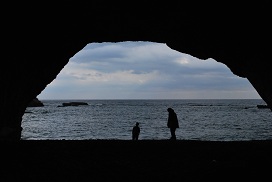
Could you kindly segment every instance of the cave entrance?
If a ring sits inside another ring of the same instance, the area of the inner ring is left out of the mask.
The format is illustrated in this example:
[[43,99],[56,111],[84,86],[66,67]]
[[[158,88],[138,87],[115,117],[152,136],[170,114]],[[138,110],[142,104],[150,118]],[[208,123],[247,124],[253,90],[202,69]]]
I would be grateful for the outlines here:
[[[167,114],[166,107],[173,107],[181,121],[182,129],[177,131],[178,139],[230,140],[235,139],[247,139],[253,136],[257,139],[269,137],[261,135],[262,131],[256,136],[254,128],[264,125],[254,121],[263,121],[254,117],[256,102],[236,102],[221,100],[244,99],[261,100],[257,93],[247,80],[234,75],[227,66],[212,59],[202,60],[189,55],[178,52],[169,48],[166,44],[149,42],[127,42],[111,43],[106,42],[102,43],[92,43],[87,45],[70,59],[68,63],[55,79],[38,97],[46,107],[31,108],[31,112],[24,115],[22,126],[22,139],[79,139],[118,139],[131,140],[131,128],[138,122],[143,129],[139,139],[169,139],[169,131],[166,126]],[[90,106],[68,107],[57,107],[64,103],[72,100],[87,102]],[[246,122],[242,122],[245,118],[241,118],[241,111],[248,111]],[[236,133],[239,128],[240,136]],[[251,109],[244,108],[250,105]],[[272,128],[272,124],[266,127]],[[266,114],[267,118],[272,117]]]

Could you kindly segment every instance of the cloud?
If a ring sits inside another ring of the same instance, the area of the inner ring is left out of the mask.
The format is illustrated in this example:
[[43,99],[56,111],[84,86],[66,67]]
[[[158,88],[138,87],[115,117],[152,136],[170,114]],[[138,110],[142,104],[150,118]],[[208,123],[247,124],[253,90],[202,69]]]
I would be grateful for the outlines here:
[[242,92],[246,97],[253,98],[260,98],[247,79],[236,77],[227,66],[212,59],[201,60],[189,55],[178,52],[169,48],[166,44],[147,42],[127,42],[111,43],[105,42],[103,43],[92,43],[87,45],[73,57],[56,78],[39,96],[39,98],[50,99],[56,99],[62,97],[63,99],[74,98],[97,99],[118,98],[146,98],[144,99],[153,98],[161,99],[174,98],[230,98],[243,97]]

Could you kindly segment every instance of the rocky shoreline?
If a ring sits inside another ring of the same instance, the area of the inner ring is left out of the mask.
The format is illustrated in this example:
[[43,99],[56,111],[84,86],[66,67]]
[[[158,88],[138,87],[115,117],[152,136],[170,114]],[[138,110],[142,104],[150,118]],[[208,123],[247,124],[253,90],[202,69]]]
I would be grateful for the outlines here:
[[137,141],[121,140],[76,140],[72,141],[64,140],[49,140],[33,141],[23,140],[16,142],[1,142],[1,156],[6,159],[1,165],[1,177],[5,181],[19,180],[36,181],[57,181],[61,180],[84,181],[153,181],[157,180],[174,181],[209,180],[219,181],[229,179],[261,179],[269,177],[272,165],[272,141],[240,141],[228,142],[179,140],[175,141],[165,140],[141,140]]

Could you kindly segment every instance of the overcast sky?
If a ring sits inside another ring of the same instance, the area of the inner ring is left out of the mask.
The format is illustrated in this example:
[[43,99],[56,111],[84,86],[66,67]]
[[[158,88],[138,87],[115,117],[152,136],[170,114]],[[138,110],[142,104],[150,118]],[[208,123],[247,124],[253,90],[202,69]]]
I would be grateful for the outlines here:
[[56,79],[50,83],[38,97],[40,100],[51,99],[260,99],[259,95],[247,79],[239,77],[233,74],[227,66],[212,59],[202,60],[176,51],[169,48],[166,44],[147,42],[121,42],[117,43],[92,43],[87,45],[70,59],[68,64],[64,68],[58,75]]

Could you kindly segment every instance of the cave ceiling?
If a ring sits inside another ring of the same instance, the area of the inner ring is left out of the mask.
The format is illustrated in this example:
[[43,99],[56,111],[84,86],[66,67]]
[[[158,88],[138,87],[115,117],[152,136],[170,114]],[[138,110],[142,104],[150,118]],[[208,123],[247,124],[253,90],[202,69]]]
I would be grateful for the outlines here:
[[5,12],[1,18],[2,30],[2,56],[1,79],[2,87],[1,91],[2,105],[14,107],[12,109],[2,108],[0,112],[5,121],[1,125],[15,119],[8,114],[12,113],[19,121],[28,103],[45,89],[47,85],[53,81],[62,69],[76,53],[83,49],[88,43],[99,42],[146,41],[165,43],[172,49],[191,55],[200,59],[206,59],[211,58],[228,66],[235,75],[248,79],[264,101],[271,107],[272,103],[272,67],[270,63],[271,21],[270,12],[266,10],[268,6],[264,4],[258,6],[231,8],[214,7],[204,8],[200,11],[192,6],[189,11],[186,5],[179,3],[173,4],[169,3],[149,6],[134,2],[121,6],[100,3],[99,7],[94,3],[85,4],[79,3],[65,3],[61,6],[29,4],[29,7],[17,7]]

